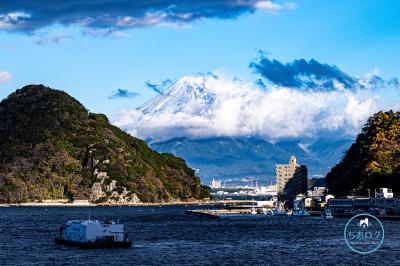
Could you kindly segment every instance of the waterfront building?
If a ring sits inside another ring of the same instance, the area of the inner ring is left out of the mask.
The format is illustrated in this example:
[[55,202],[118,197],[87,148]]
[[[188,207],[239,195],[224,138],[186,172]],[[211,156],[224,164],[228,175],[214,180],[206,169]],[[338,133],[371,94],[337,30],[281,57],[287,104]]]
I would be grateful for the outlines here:
[[366,212],[374,214],[383,215],[400,215],[400,199],[394,198],[389,196],[389,198],[381,197],[367,198],[369,197],[359,197],[337,198],[329,198],[327,202],[330,209],[335,213],[351,213]]
[[286,184],[293,176],[297,167],[298,167],[297,160],[295,156],[291,156],[290,160],[288,164],[277,164],[276,167],[276,177],[277,191],[278,193],[283,192],[284,189]]
[[297,164],[297,160],[295,156],[291,156],[288,164],[280,164],[276,165],[276,182],[277,190],[278,194],[282,200],[293,200],[295,196],[301,193],[306,195],[307,191],[308,173],[306,165],[301,165]]
[[257,185],[254,191],[255,195],[275,196],[277,195],[277,189],[276,185],[264,186],[259,186]]
[[304,206],[307,208],[312,208],[313,206],[313,199],[309,197],[308,197],[304,199]]
[[333,212],[349,212],[353,211],[354,207],[354,199],[352,198],[332,198],[328,200],[328,205]]
[[216,189],[222,188],[221,187],[221,182],[214,179],[213,179],[211,183],[211,188]]
[[326,192],[326,188],[324,187],[314,187],[314,189],[312,193],[312,196],[315,197],[320,197],[324,196]]
[[385,188],[381,188],[380,187],[379,192],[375,192],[375,198],[393,198],[393,194],[392,189]]
[[257,201],[257,207],[272,208],[274,208],[276,204],[276,198],[271,198],[273,199],[267,200]]

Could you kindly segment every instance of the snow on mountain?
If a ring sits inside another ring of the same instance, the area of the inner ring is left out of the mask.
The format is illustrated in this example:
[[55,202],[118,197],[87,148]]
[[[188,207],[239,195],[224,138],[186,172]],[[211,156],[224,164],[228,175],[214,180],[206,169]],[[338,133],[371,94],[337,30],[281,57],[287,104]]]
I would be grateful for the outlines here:
[[211,75],[203,76],[183,77],[164,91],[162,95],[161,94],[152,99],[138,109],[145,115],[150,116],[158,115],[164,113],[189,112],[193,114],[198,114],[204,111],[213,104],[216,98],[216,94],[208,89],[207,82],[211,79],[215,79],[215,77]]

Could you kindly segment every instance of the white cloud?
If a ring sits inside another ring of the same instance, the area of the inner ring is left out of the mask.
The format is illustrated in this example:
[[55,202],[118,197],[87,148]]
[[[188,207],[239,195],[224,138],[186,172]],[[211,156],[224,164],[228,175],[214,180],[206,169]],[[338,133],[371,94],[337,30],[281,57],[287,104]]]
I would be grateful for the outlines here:
[[146,12],[143,17],[137,18],[138,17],[128,16],[117,17],[115,23],[117,27],[122,28],[126,28],[138,26],[150,26],[159,24],[164,22],[165,20],[168,16],[168,14],[164,12],[159,11],[157,12]]
[[23,12],[13,12],[5,14],[0,14],[0,29],[9,30],[15,29],[19,27],[21,27],[26,23],[26,19],[28,19],[32,16],[30,14]]
[[259,1],[255,3],[254,7],[259,10],[263,10],[273,12],[275,13],[285,9],[294,9],[296,8],[296,4],[292,3],[278,4],[268,0],[266,1]]
[[177,13],[169,13],[158,11],[156,12],[146,12],[142,17],[126,16],[119,16],[115,18],[109,17],[103,18],[112,26],[105,28],[94,28],[88,26],[94,21],[91,19],[86,19],[78,21],[77,24],[86,27],[83,31],[83,33],[94,36],[104,36],[125,37],[131,37],[131,35],[120,30],[136,27],[145,27],[158,25],[158,26],[171,28],[178,29],[186,29],[191,27],[178,20],[176,21],[170,21],[168,18],[172,16],[179,18],[183,21],[190,20],[193,15],[192,13],[185,13],[181,14]]
[[7,71],[0,71],[0,83],[4,83],[12,79],[12,75]]
[[284,138],[314,138],[320,136],[341,136],[356,135],[369,117],[380,108],[379,103],[380,99],[378,95],[365,90],[347,91],[312,91],[308,92],[275,86],[267,90],[261,89],[252,84],[229,78],[207,76],[199,77],[187,77],[182,79],[165,91],[165,95],[159,95],[146,106],[146,112],[142,113],[140,109],[118,110],[113,123],[137,137],[155,140],[165,140],[180,137],[190,137],[199,138],[221,136],[258,136],[272,141]]

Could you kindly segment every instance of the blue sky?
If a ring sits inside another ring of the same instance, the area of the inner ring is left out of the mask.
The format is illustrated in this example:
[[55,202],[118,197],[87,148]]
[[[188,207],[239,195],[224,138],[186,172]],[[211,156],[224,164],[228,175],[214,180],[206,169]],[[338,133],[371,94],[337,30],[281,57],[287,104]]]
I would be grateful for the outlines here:
[[[196,9],[199,19],[172,21],[113,29],[113,34],[104,35],[86,31],[83,25],[71,22],[64,17],[54,18],[67,21],[56,24],[43,13],[40,21],[35,24],[27,18],[24,24],[6,24],[6,14],[18,12],[35,15],[35,10],[41,10],[40,4],[33,9],[26,0],[15,6],[13,0],[4,0],[0,5],[0,71],[5,71],[13,76],[0,83],[0,99],[26,84],[39,83],[67,91],[92,111],[111,115],[115,109],[136,107],[156,95],[143,84],[148,81],[158,83],[166,79],[176,80],[185,75],[217,71],[239,76],[251,82],[261,77],[248,67],[261,49],[268,53],[268,57],[286,63],[300,58],[315,59],[319,62],[334,65],[350,75],[363,75],[376,68],[380,71],[380,76],[386,79],[400,76],[400,22],[398,15],[400,8],[400,1],[299,1],[259,1],[282,6],[282,10],[246,9],[229,13],[222,3],[211,16],[207,12],[207,2],[200,8],[196,5],[185,7],[185,12],[191,12],[190,8]],[[396,90],[384,90],[378,93],[390,104],[397,103],[400,97]],[[124,89],[141,94],[136,97],[125,98],[109,97],[119,89]],[[103,30],[107,25],[97,23],[85,27]],[[229,8],[234,1],[223,1]],[[33,3],[44,3],[47,1],[29,1]],[[113,15],[120,11],[116,8]],[[84,13],[82,19],[88,14]]]

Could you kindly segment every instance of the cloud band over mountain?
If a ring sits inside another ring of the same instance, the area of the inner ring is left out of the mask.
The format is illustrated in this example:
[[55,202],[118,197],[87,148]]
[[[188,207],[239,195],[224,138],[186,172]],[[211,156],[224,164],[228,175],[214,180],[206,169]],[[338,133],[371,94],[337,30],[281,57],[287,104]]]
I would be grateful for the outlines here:
[[[259,58],[250,63],[249,67],[266,80],[273,85],[306,91],[333,91],[350,90],[354,91],[367,89],[371,90],[382,89],[386,87],[392,87],[399,88],[399,80],[395,77],[386,81],[381,77],[376,69],[363,77],[352,76],[340,70],[337,66],[321,63],[313,59],[308,60],[304,59],[297,59],[288,63],[283,63],[277,60],[270,60],[262,51]],[[260,87],[265,87],[263,80],[257,80],[256,82]]]
[[106,34],[114,31],[138,27],[144,27],[163,24],[168,25],[180,25],[204,18],[233,19],[245,13],[252,13],[258,10],[264,10],[275,13],[285,9],[292,9],[296,6],[290,2],[281,4],[268,0],[227,0],[213,1],[191,0],[184,1],[176,0],[158,0],[154,1],[142,0],[93,0],[89,1],[67,0],[63,1],[43,0],[5,0],[0,2],[0,29],[2,30],[26,33],[32,33],[40,29],[55,25],[83,27],[88,34]]
[[[253,82],[244,82],[238,79],[212,75],[195,76],[182,78],[164,91],[163,95],[159,95],[140,108],[128,110],[119,110],[114,120],[116,125],[136,136],[150,140],[159,141],[182,137],[197,138],[203,138],[224,136],[239,137],[255,136],[274,141],[282,139],[330,137],[337,138],[352,136],[358,133],[370,115],[382,108],[380,97],[373,90],[361,89],[371,85],[373,80],[381,79],[377,75],[370,74],[353,80],[358,84],[351,89],[339,90],[329,88],[317,90],[304,90],[295,83],[293,87],[279,86],[273,86],[261,87]],[[389,83],[382,79],[386,87]],[[330,76],[327,80],[337,78]]]

